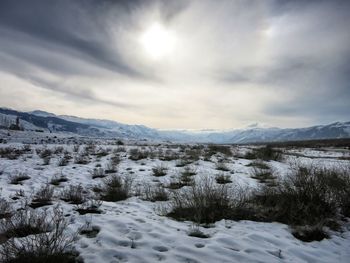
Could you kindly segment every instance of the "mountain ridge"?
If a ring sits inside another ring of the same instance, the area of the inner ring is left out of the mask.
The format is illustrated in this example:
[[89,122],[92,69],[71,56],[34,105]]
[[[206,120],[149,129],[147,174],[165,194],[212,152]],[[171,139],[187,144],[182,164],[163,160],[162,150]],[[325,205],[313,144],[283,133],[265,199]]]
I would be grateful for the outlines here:
[[350,138],[350,122],[336,122],[324,125],[318,125],[302,128],[292,128],[262,127],[257,124],[251,125],[246,128],[221,131],[209,130],[196,131],[184,130],[161,130],[148,127],[144,125],[131,125],[109,120],[82,118],[74,116],[63,115],[59,115],[39,110],[27,112],[23,112],[5,108],[0,108],[0,126],[4,127],[3,123],[13,122],[18,116],[21,122],[25,124],[24,130],[42,130],[45,132],[50,132],[69,133],[84,136],[112,138],[124,138],[154,140],[165,140],[177,142],[219,143],[240,143],[269,142],[290,141],[320,139]]

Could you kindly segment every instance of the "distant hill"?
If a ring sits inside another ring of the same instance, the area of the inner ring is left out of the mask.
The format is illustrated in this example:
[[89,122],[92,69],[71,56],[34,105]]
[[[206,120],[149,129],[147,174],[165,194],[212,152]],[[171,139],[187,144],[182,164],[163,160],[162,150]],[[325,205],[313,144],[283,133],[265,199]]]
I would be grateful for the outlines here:
[[9,126],[18,116],[23,129],[32,131],[39,130],[49,132],[70,133],[84,136],[114,138],[144,139],[155,140],[166,140],[180,142],[227,143],[243,143],[266,142],[295,141],[346,138],[350,138],[350,122],[337,122],[326,125],[321,125],[304,128],[289,128],[285,129],[277,128],[266,128],[255,125],[250,126],[245,129],[239,129],[228,131],[217,131],[209,130],[193,132],[184,130],[180,131],[171,130],[167,131],[158,130],[141,125],[130,125],[108,120],[89,119],[70,116],[63,116],[38,110],[30,112],[22,112],[5,108],[0,108],[0,127],[5,128]]
[[10,109],[0,108],[0,112],[3,116],[0,120],[0,127],[1,125],[1,119],[4,119],[7,115],[7,120],[13,120],[18,116],[22,123],[29,123],[33,126],[24,125],[23,129],[32,131],[37,130],[42,130],[50,132],[72,133],[84,136],[99,137],[115,137],[119,138],[150,139],[159,138],[160,136],[157,130],[141,125],[130,125],[118,123],[113,121],[101,120],[87,119],[70,116],[60,116],[50,113],[42,111],[22,112]]

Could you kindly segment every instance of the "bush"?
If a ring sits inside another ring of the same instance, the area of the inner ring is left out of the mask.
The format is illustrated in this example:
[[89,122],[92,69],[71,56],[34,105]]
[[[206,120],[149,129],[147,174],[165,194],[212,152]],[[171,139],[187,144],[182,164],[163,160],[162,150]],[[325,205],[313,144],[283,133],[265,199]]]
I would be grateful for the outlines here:
[[216,169],[222,171],[230,171],[230,170],[225,163],[219,162],[217,163],[216,164]]
[[209,157],[218,153],[221,153],[227,156],[232,156],[232,152],[230,147],[229,146],[221,145],[209,145],[207,151],[207,156]]
[[112,156],[110,161],[112,165],[117,166],[121,161],[120,156],[117,154],[115,154]]
[[[16,231],[11,233],[14,235],[23,237],[19,239],[15,238],[10,238],[0,246],[0,261],[6,263],[16,263],[27,262],[38,263],[44,263],[48,262],[59,263],[70,263],[76,262],[76,254],[73,252],[72,245],[75,239],[74,235],[66,234],[67,224],[64,217],[63,212],[58,206],[53,210],[53,214],[49,216],[45,213],[38,215],[34,222],[36,222],[36,227],[40,227],[37,231],[41,233],[32,233],[29,235],[25,235],[29,233],[24,233]],[[20,218],[19,222],[33,224],[27,220],[33,220],[33,215],[29,214],[29,215],[24,214],[24,218]],[[14,222],[15,218],[10,220],[14,221],[10,225],[12,226]]]
[[117,171],[116,168],[116,164],[111,160],[107,163],[106,164],[105,173],[115,173]]
[[[299,230],[295,236],[303,236],[307,239],[320,234],[316,234],[325,226],[335,229],[339,228],[338,221],[341,215],[345,216],[349,216],[348,211],[350,201],[350,186],[349,169],[334,168],[306,167],[298,165],[294,168],[292,173],[281,181],[277,181],[275,187],[263,187],[254,195],[253,202],[257,205],[256,210],[260,215],[261,221],[276,221],[290,225],[294,228],[299,227]],[[305,233],[301,234],[300,228],[304,227]]]
[[182,177],[188,177],[193,176],[197,174],[197,171],[195,167],[186,166],[182,171],[181,174]]
[[116,143],[116,145],[120,145],[118,146],[124,145],[123,141],[119,140],[117,140]]
[[170,189],[179,189],[185,186],[191,186],[194,184],[194,180],[193,176],[194,174],[193,170],[189,172],[185,170],[181,173],[181,174],[179,178],[176,179],[171,181],[166,187]]
[[64,189],[61,193],[61,200],[68,202],[72,204],[81,204],[85,202],[87,193],[81,185],[80,184],[78,185],[71,185],[67,188]]
[[2,198],[0,198],[0,219],[6,218],[11,216],[12,214],[12,209],[9,203],[6,199]]
[[131,192],[132,180],[129,178],[123,179],[120,177],[116,175],[112,175],[112,176],[104,181],[104,184],[100,190],[100,194],[101,200],[106,201],[113,201],[111,202],[124,200],[131,196]]
[[100,178],[104,178],[106,176],[104,172],[104,169],[100,167],[96,168],[95,167],[92,173],[92,177],[93,179]]
[[30,179],[31,178],[27,175],[23,173],[17,173],[19,174],[10,177],[10,183],[13,184],[17,185],[18,184],[22,184],[20,183],[26,180]]
[[23,147],[23,151],[29,153],[31,153],[32,152],[31,147],[31,145],[29,144],[24,144]]
[[169,198],[168,193],[162,185],[153,186],[149,185],[144,185],[143,189],[142,190],[142,199],[148,201],[154,202],[159,201],[167,201]]
[[163,161],[168,161],[177,160],[179,158],[179,154],[178,153],[171,150],[168,150],[160,154],[159,159]]
[[273,174],[272,170],[268,167],[268,169],[262,168],[258,168],[255,165],[251,171],[251,176],[252,178],[257,180],[261,183],[265,183],[269,185],[270,186],[274,186],[276,177]]
[[54,188],[49,185],[46,185],[44,186],[38,190],[33,199],[31,205],[30,203],[30,207],[35,208],[53,204],[51,203],[54,191]]
[[91,154],[91,155],[95,155],[96,153],[96,144],[95,146],[94,142],[90,142],[86,145],[85,146],[83,150],[82,149],[82,154],[87,156]]
[[115,153],[119,153],[126,152],[126,151],[125,147],[119,147],[115,149],[114,150],[113,152]]
[[63,153],[64,149],[62,146],[58,146],[53,149],[54,154],[59,154]]
[[65,182],[69,181],[68,180],[65,176],[61,175],[62,176],[55,176],[51,179],[50,184],[57,186],[61,184],[59,183]]
[[162,165],[158,165],[152,168],[153,176],[160,177],[164,176],[168,173],[166,172],[168,168],[164,166],[161,164]]
[[250,167],[255,167],[261,169],[270,169],[270,166],[264,162],[259,160],[256,160],[252,162],[249,164],[245,166]]
[[77,206],[75,209],[80,215],[84,215],[89,213],[92,214],[100,214],[102,211],[99,209],[102,204],[102,201],[98,200],[94,200],[92,199],[85,203]]
[[69,159],[70,161],[71,157],[68,153],[65,153],[63,157],[60,158],[58,162],[58,166],[65,166],[69,164]]
[[73,152],[78,153],[79,151],[80,146],[81,145],[77,144],[73,146]]
[[257,152],[251,151],[247,151],[243,156],[244,159],[253,160],[258,158],[257,154],[255,153]]
[[88,155],[89,154],[85,152],[80,154],[79,154],[75,156],[74,163],[77,164],[82,164],[84,165],[89,163],[90,161]]
[[47,158],[51,158],[52,152],[50,149],[46,149],[46,148],[42,150],[39,150],[38,148],[40,158],[44,159]]
[[99,148],[95,154],[98,158],[100,158],[108,155],[109,154],[108,150],[103,148]]
[[274,149],[272,146],[268,145],[264,146],[266,147],[262,147],[255,150],[257,158],[267,161],[272,160],[277,161],[281,161],[283,156],[282,157],[282,152]]
[[186,148],[185,151],[185,156],[184,158],[188,160],[189,163],[191,163],[195,161],[198,161],[202,155],[202,147],[199,147],[193,146],[189,148]]
[[197,172],[195,168],[192,168],[187,166],[187,167],[184,168],[180,175],[180,177],[177,182],[173,182],[173,186],[178,186],[178,188],[180,188],[184,186],[189,186],[193,185],[194,181],[194,174],[195,176]]
[[2,158],[6,158],[10,160],[14,160],[19,158],[19,157],[25,153],[26,153],[26,150],[24,149],[19,149],[8,147],[4,148],[0,148],[0,157]]
[[143,159],[147,159],[149,156],[149,151],[144,150],[140,150],[137,148],[132,148],[134,149],[130,149],[129,154],[130,155],[129,158],[130,159],[135,161]]
[[334,201],[328,198],[326,192],[328,187],[325,183],[323,176],[314,171],[300,166],[296,171],[277,183],[276,187],[272,188],[266,187],[261,188],[255,197],[257,204],[269,208],[267,213],[265,216],[271,221],[277,221],[292,225],[303,225],[316,224],[322,219],[331,216],[332,218],[335,214],[335,205]]
[[230,175],[220,174],[216,176],[215,179],[218,184],[225,184],[232,183],[232,181]]
[[1,222],[0,227],[0,231],[3,236],[7,239],[14,238],[14,237],[19,238],[24,237],[35,234],[43,233],[49,231],[49,227],[46,221],[46,215],[44,212],[40,213],[26,209],[15,212],[13,216],[6,218]]
[[191,163],[192,161],[181,158],[182,159],[177,160],[175,166],[178,167],[183,167]]
[[226,185],[217,185],[213,180],[208,177],[204,177],[199,183],[194,184],[188,188],[183,188],[177,192],[174,192],[172,198],[171,211],[167,216],[180,220],[188,220],[199,223],[211,223],[223,219],[230,219],[234,218],[244,200],[241,191],[240,193],[231,191]]
[[[180,179],[176,179],[178,180],[173,180],[169,182],[169,184],[165,187],[173,190],[179,189],[183,188],[182,187],[190,185],[191,184],[188,184],[184,182]],[[191,178],[191,182],[192,184],[192,180]]]

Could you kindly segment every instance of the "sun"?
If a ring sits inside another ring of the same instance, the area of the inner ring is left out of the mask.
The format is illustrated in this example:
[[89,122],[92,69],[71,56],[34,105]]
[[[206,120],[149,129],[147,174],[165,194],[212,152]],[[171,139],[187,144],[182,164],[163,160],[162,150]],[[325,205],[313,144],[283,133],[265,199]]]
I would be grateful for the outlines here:
[[148,28],[143,33],[140,38],[140,42],[146,54],[151,58],[157,60],[166,57],[170,55],[174,52],[175,47],[176,39],[174,32],[166,29],[165,27],[158,23],[154,23]]

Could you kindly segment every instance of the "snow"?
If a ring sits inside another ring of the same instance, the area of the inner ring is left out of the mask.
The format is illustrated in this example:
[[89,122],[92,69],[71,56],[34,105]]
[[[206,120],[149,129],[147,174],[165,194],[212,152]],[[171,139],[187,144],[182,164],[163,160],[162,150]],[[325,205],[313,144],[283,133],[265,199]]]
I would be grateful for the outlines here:
[[[70,223],[70,231],[76,231],[87,222],[101,230],[94,239],[81,235],[75,246],[86,263],[107,262],[255,262],[349,262],[350,254],[350,231],[333,232],[330,239],[305,243],[295,238],[287,225],[276,223],[262,223],[258,222],[222,220],[215,223],[209,228],[198,227],[210,238],[200,238],[187,236],[194,223],[176,221],[161,214],[162,209],[167,206],[168,202],[150,202],[134,196],[124,201],[116,202],[103,202],[101,209],[104,213],[80,215],[74,210],[75,206],[66,203],[56,198],[54,204],[61,204]],[[56,175],[64,175],[69,181],[54,189],[56,195],[66,186],[79,184],[89,188],[99,184],[103,179],[92,179],[92,171],[98,163],[104,168],[111,155],[99,158],[93,157],[88,165],[75,164],[71,161],[67,166],[59,167],[57,163],[62,154],[53,155],[49,165],[43,165],[43,160],[35,153],[35,149],[47,148],[52,149],[61,146],[71,154],[73,150],[73,143],[77,141],[83,143],[86,138],[77,136],[72,139],[71,144],[67,144],[68,138],[61,135],[56,138],[54,144],[39,144],[31,144],[32,152],[24,154],[16,160],[0,159],[0,175],[1,196],[10,200],[15,205],[19,206],[23,199],[14,201],[9,198],[22,188],[28,197]],[[137,161],[129,160],[125,152],[120,152],[121,162],[118,166],[118,174],[133,177],[135,188],[146,183],[152,184],[165,183],[178,176],[183,167],[175,167],[176,161],[162,161],[150,158]],[[288,155],[283,162],[269,161],[268,165],[281,176],[287,175],[291,163],[296,161],[320,164],[327,166],[349,164],[350,161],[340,157],[349,156],[349,150],[332,148],[320,150],[302,148],[285,150]],[[260,184],[250,177],[251,167],[247,167],[252,161],[236,157],[225,157],[229,171],[223,173],[230,176],[234,183],[256,187]],[[167,150],[169,146],[174,151],[179,151],[179,145],[156,145],[138,146],[130,140],[125,146],[117,146],[109,140],[100,139],[97,148],[105,149],[110,153],[119,147],[123,147],[127,151],[135,147],[156,150]],[[200,160],[190,165],[197,169],[197,178],[207,175],[214,176],[220,172],[215,169],[215,162]],[[0,147],[23,147],[23,141],[27,143],[35,137],[35,133],[17,132],[16,141],[0,145]],[[20,185],[9,184],[10,177],[20,172],[28,174],[31,178]],[[167,176],[156,178],[152,174],[152,168],[160,163],[168,167]],[[239,154],[248,151],[249,147],[241,146],[235,149]],[[42,138],[49,136],[58,136],[42,133]]]

